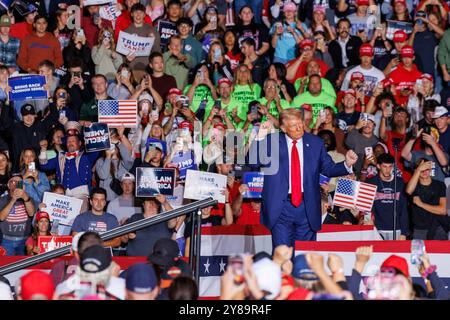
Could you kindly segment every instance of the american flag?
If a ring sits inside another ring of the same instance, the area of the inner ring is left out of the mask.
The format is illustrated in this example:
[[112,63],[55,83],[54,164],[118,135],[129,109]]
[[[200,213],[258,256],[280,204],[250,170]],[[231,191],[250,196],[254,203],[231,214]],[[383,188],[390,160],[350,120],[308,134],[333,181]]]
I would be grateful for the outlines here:
[[109,127],[119,127],[122,125],[129,128],[135,128],[137,125],[137,100],[100,100],[98,107],[98,122],[105,123],[109,125]]
[[22,223],[27,221],[28,217],[24,204],[17,204],[12,208],[6,220],[7,222],[12,223]]
[[369,184],[352,180],[346,179],[339,179],[337,184],[333,205],[351,209],[355,207],[361,211],[370,212],[372,208],[376,193],[377,187],[376,185]]

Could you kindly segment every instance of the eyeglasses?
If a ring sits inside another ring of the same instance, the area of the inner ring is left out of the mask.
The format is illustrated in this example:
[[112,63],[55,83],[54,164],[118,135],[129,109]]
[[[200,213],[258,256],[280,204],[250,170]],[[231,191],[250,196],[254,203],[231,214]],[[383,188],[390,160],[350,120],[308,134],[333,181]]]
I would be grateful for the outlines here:
[[264,88],[269,89],[274,89],[279,88],[277,86],[273,85],[269,85]]

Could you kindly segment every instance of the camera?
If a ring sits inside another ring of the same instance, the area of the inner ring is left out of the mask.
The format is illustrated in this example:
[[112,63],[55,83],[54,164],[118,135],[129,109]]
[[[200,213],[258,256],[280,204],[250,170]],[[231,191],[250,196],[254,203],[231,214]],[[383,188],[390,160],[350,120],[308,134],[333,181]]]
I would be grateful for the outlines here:
[[75,77],[81,78],[81,72],[80,71],[76,71],[72,73],[72,76]]
[[238,285],[242,284],[245,280],[244,276],[243,257],[240,255],[235,255],[229,257],[228,263],[231,267],[233,275],[233,279],[235,284]]
[[216,100],[214,104],[214,108],[216,108],[219,112],[221,109],[221,102],[220,100]]

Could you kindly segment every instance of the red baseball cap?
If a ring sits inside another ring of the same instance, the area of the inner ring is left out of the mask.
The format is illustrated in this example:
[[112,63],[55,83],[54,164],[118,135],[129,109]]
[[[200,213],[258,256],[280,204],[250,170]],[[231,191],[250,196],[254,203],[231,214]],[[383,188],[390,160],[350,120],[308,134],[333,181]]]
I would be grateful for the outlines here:
[[357,0],[356,3],[356,5],[361,6],[369,6],[369,0]]
[[356,93],[353,89],[349,89],[345,91],[344,92],[344,96],[348,94],[352,95],[352,96],[356,97]]
[[306,47],[314,47],[315,41],[311,39],[303,39],[300,43],[300,48],[303,49]]
[[43,211],[38,211],[36,215],[36,222],[38,222],[42,219],[45,218],[49,220],[50,222],[50,218],[48,213]]
[[220,85],[224,83],[230,85],[231,87],[232,83],[228,78],[224,77],[220,79],[219,79],[218,83],[218,87],[220,87]]
[[380,268],[389,267],[394,268],[401,272],[401,273],[407,277],[409,277],[409,268],[406,259],[397,255],[391,255],[383,262]]
[[406,32],[402,30],[396,30],[393,36],[393,42],[398,43],[404,42],[407,41],[408,36]]
[[178,95],[182,95],[182,91],[180,89],[176,88],[171,88],[168,93],[168,95],[174,94]]
[[410,45],[406,45],[401,49],[400,56],[403,57],[413,58],[415,54],[413,47],[409,46]]
[[351,74],[351,76],[350,81],[359,80],[362,82],[366,79],[365,78],[364,76],[361,72],[357,71],[356,71]]
[[21,277],[21,295],[23,300],[32,300],[34,295],[42,295],[48,300],[52,300],[55,288],[52,278],[48,273],[38,270],[34,270]]
[[219,128],[219,127],[224,129],[225,131],[226,129],[226,125],[225,127],[224,123],[220,122],[216,122],[213,126],[213,128]]
[[429,81],[434,82],[434,80],[433,76],[427,73],[423,73],[420,78],[420,79],[424,79],[429,80]]
[[406,0],[394,0],[394,5],[397,3],[401,3],[406,6]]
[[393,84],[394,84],[394,82],[392,78],[386,78],[382,80],[381,83],[383,87],[384,88],[385,88]]
[[312,106],[309,104],[304,104],[300,107],[303,108],[305,110],[312,112]]
[[366,43],[366,44],[361,45],[359,52],[361,57],[364,56],[368,56],[373,57],[374,55],[374,49],[371,45]]
[[193,131],[194,127],[193,127],[192,123],[186,120],[185,120],[181,122],[180,122],[178,126],[178,129],[188,128],[191,131]]

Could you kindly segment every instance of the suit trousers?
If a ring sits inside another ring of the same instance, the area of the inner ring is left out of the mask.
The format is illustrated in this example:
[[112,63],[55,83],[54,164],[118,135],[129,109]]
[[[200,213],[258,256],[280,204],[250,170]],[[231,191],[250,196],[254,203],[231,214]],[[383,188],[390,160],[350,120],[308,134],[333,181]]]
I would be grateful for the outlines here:
[[279,245],[284,244],[295,249],[295,241],[316,241],[316,232],[311,229],[306,213],[304,201],[297,207],[293,206],[289,197],[285,201],[279,218],[271,230],[272,234],[272,240],[273,250]]

